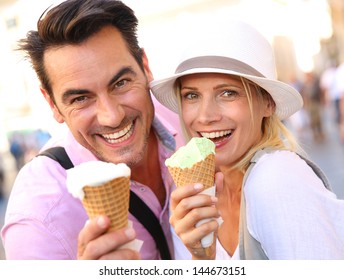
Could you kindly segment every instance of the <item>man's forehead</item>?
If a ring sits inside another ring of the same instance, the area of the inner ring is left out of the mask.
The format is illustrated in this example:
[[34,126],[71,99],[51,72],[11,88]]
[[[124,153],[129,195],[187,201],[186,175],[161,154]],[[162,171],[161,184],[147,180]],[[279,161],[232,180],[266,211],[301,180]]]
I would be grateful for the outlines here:
[[91,70],[96,67],[103,68],[105,72],[107,67],[115,68],[111,71],[116,71],[116,68],[120,69],[124,66],[131,66],[135,68],[136,61],[128,49],[127,46],[120,33],[115,27],[105,27],[102,29],[87,40],[78,44],[70,44],[52,47],[47,50],[44,55],[44,62],[47,73],[50,78],[55,75],[77,73],[82,71]]

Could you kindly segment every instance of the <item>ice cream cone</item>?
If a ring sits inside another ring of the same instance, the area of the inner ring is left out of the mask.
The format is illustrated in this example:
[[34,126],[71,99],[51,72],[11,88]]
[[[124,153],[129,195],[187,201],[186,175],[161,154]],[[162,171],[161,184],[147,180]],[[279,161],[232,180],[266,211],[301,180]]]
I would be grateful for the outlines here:
[[[205,195],[214,196],[215,194],[215,146],[213,142],[206,138],[192,138],[186,145],[178,149],[170,158],[165,161],[167,167],[177,188],[190,184],[199,183],[203,184],[204,190],[200,193]],[[211,233],[201,239],[202,248],[206,248],[206,254],[208,255],[210,251],[209,247],[213,244],[214,233]],[[203,219],[196,223],[195,227],[198,227],[205,223],[210,221],[212,219]]]
[[215,162],[215,156],[212,152],[202,161],[196,163],[190,168],[184,168],[174,167],[168,166],[168,169],[177,187],[185,186],[185,185],[193,183],[202,183],[205,189],[210,188],[214,186]]
[[82,202],[86,210],[88,215],[91,219],[97,216],[101,215],[105,215],[110,218],[111,224],[109,231],[116,230],[127,227],[128,223],[128,211],[129,207],[130,187],[130,181],[129,177],[120,177],[111,180],[103,184],[96,187],[92,186],[86,186],[82,188],[85,194]]

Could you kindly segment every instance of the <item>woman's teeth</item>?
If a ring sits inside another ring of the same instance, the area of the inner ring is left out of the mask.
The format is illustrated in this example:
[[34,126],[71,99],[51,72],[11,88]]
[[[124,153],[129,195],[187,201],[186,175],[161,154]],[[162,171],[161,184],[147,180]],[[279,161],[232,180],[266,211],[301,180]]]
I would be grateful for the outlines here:
[[229,135],[232,133],[232,130],[225,130],[226,131],[209,132],[211,133],[206,132],[202,132],[200,133],[202,137],[213,139],[213,138],[217,138]]

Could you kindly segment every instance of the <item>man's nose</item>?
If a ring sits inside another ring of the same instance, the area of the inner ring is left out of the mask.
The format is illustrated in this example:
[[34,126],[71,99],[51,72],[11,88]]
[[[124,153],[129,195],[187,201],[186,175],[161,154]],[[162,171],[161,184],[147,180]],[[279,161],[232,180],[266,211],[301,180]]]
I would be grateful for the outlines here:
[[118,102],[117,98],[112,96],[104,96],[106,97],[102,97],[98,98],[97,103],[97,118],[100,125],[104,126],[115,127],[119,125],[122,121],[125,116],[125,112],[120,102]]

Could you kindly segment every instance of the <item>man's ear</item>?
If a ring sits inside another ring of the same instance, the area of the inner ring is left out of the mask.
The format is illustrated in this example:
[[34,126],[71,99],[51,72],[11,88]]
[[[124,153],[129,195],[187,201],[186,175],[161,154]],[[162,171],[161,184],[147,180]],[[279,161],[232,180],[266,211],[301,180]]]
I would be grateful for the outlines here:
[[43,95],[45,99],[48,103],[53,113],[53,116],[58,123],[64,123],[64,119],[60,112],[59,111],[56,105],[49,94],[48,93],[45,89],[41,88],[40,89],[40,90]]
[[148,59],[146,54],[143,48],[142,49],[142,54],[143,64],[144,70],[148,80],[148,82],[151,82],[153,79],[153,75],[150,69]]

